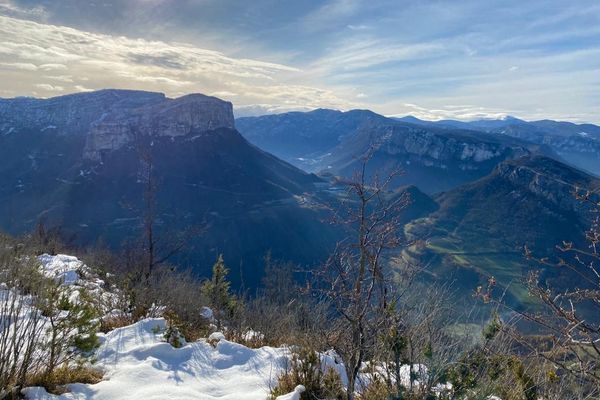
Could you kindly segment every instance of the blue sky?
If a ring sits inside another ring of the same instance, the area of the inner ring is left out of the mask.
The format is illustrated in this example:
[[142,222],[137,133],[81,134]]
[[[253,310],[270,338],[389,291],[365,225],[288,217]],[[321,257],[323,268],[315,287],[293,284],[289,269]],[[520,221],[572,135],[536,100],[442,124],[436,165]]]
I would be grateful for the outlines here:
[[548,118],[600,123],[600,1],[415,1],[359,0],[295,1],[258,0],[248,1],[208,0],[45,0],[0,0],[0,73],[7,78],[0,81],[0,97],[27,95],[44,97],[108,87],[119,87],[161,91],[174,96],[196,91],[232,100],[239,115],[325,107],[344,109],[369,108],[386,115],[415,115],[426,119],[499,117],[509,114],[528,119]]

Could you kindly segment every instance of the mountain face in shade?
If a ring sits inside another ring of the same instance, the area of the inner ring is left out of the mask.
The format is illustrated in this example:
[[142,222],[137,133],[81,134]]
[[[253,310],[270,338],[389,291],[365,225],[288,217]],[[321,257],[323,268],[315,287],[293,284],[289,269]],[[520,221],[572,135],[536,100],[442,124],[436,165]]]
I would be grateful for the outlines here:
[[428,193],[439,192],[485,176],[500,162],[547,150],[541,146],[516,139],[458,129],[449,130],[396,121],[368,111],[356,110],[343,113],[330,110],[318,110],[308,113],[291,113],[258,117],[239,118],[236,123],[241,132],[249,141],[306,170],[350,177],[360,166],[359,158],[371,153],[370,172],[379,171],[384,174],[397,169],[404,171],[403,176],[395,181],[396,186],[415,185]]
[[236,126],[240,131],[250,142],[267,151],[295,165],[308,171],[314,172],[323,167],[319,160],[347,138],[354,136],[360,131],[376,125],[388,122],[387,118],[366,110],[354,110],[345,113],[337,110],[319,109],[309,112],[294,112],[256,117],[245,117],[236,119]]
[[482,283],[488,275],[496,277],[502,286],[511,286],[508,293],[522,303],[527,303],[521,281],[528,271],[541,268],[543,281],[557,288],[572,287],[578,285],[566,271],[547,269],[526,261],[523,254],[523,246],[527,245],[537,255],[553,257],[557,256],[555,246],[567,241],[585,246],[585,232],[590,226],[592,215],[588,207],[575,198],[574,193],[576,187],[599,191],[600,180],[571,167],[546,157],[527,157],[501,163],[487,177],[451,190],[436,197],[439,209],[425,218],[413,221],[406,229],[409,236],[416,238],[427,238],[428,246],[424,249],[414,250],[413,256],[420,257],[431,265],[430,272],[438,277],[454,277],[458,285],[467,289]]
[[[21,233],[31,229],[40,221],[52,226],[61,226],[65,233],[74,235],[80,245],[101,241],[117,248],[127,240],[139,238],[144,214],[148,175],[151,170],[157,235],[165,238],[185,230],[200,231],[188,239],[185,251],[180,254],[177,263],[195,267],[200,273],[207,273],[217,254],[222,252],[233,270],[232,277],[238,284],[242,276],[248,286],[258,282],[262,257],[271,250],[273,257],[309,264],[326,257],[337,235],[336,229],[327,224],[323,204],[327,196],[321,193],[322,181],[260,150],[247,142],[234,128],[230,103],[202,95],[192,95],[170,100],[159,94],[110,90],[43,100],[25,99],[3,100],[1,105],[0,170],[3,179],[0,183],[0,227],[12,233]],[[9,111],[26,107],[13,115]]]
[[600,127],[592,124],[578,124],[567,122],[544,120],[528,122],[512,117],[496,120],[482,120],[466,122],[448,120],[436,121],[425,121],[412,117],[404,117],[397,120],[408,122],[427,127],[436,127],[446,129],[454,129],[458,128],[478,131],[493,134],[513,137],[550,148],[562,159],[578,168],[583,169],[600,177]]

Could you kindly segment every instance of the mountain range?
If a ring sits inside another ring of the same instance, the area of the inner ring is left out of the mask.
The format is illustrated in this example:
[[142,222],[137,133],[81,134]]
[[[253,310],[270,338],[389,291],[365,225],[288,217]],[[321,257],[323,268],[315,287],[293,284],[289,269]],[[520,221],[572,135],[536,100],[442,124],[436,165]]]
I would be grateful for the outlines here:
[[[218,253],[224,253],[236,286],[254,287],[261,281],[263,256],[270,252],[273,257],[311,267],[323,261],[346,232],[331,223],[332,211],[346,199],[339,180],[353,175],[367,154],[369,176],[402,169],[403,174],[394,180],[389,197],[407,193],[413,201],[402,219],[404,236],[427,244],[404,249],[405,258],[426,266],[425,277],[442,280],[452,279],[465,292],[494,274],[516,302],[527,302],[522,286],[511,284],[532,268],[522,257],[523,244],[545,254],[563,240],[582,243],[590,212],[573,198],[574,186],[600,191],[599,162],[600,127],[552,121],[527,122],[513,118],[467,122],[453,121],[428,122],[411,117],[389,118],[367,110],[339,111],[325,109],[234,119],[232,104],[214,97],[194,94],[172,99],[160,93],[123,90],[105,90],[46,99],[21,98],[0,100],[0,203],[0,228],[14,235],[32,230],[38,222],[59,227],[80,246],[101,242],[117,249],[140,240],[147,215],[152,215],[158,237],[168,239],[185,237],[186,247],[171,261],[205,276]],[[558,286],[575,284],[557,271],[544,271],[544,280]]]
[[404,117],[397,120],[404,121],[423,126],[435,126],[447,129],[461,128],[522,139],[532,143],[548,146],[566,162],[595,175],[600,177],[600,127],[592,124],[577,124],[569,122],[548,120],[533,121],[529,122],[511,116],[496,120],[480,120],[467,122],[444,120],[434,122],[420,120],[414,117]]
[[241,133],[252,143],[301,168],[316,173],[349,176],[355,171],[361,157],[370,153],[370,170],[384,173],[394,170],[402,170],[404,175],[395,181],[396,186],[415,185],[427,193],[441,192],[482,177],[490,173],[497,164],[503,161],[536,154],[562,159],[554,149],[544,143],[533,142],[509,136],[459,127],[447,128],[443,126],[419,124],[385,117],[366,110],[356,110],[345,112],[330,110],[317,110],[307,113],[292,113],[254,117],[237,118],[236,125]]

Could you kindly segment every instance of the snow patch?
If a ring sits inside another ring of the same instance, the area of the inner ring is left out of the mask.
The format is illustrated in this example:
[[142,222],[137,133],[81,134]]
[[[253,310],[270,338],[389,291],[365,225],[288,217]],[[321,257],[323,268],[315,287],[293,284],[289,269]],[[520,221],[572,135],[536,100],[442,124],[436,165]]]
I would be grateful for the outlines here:
[[41,263],[41,271],[43,275],[65,285],[72,285],[78,282],[79,278],[79,272],[84,264],[74,256],[63,255],[61,254],[54,256],[44,254],[38,257],[38,259]]
[[306,390],[304,386],[302,385],[298,385],[294,390],[294,391],[288,394],[280,396],[277,397],[276,400],[300,400],[301,398],[301,394]]
[[[22,391],[28,399],[51,399],[56,400],[93,399],[137,399],[152,400],[177,399],[264,400],[269,395],[269,388],[274,385],[277,375],[281,371],[289,357],[288,350],[268,347],[253,349],[221,339],[215,349],[204,340],[186,344],[180,348],[175,348],[165,342],[160,331],[166,329],[166,321],[161,318],[144,320],[126,327],[115,329],[104,336],[104,341],[97,353],[97,366],[105,372],[104,380],[95,385],[81,384],[69,384],[70,392],[59,396],[51,395],[40,388],[27,388]],[[288,400],[296,397],[283,397]]]

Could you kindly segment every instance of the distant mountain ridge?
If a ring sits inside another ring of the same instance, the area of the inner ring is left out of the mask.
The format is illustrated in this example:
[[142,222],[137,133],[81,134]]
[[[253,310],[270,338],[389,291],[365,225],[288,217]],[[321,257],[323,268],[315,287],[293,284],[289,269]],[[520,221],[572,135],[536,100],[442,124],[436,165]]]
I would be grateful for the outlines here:
[[[117,249],[141,237],[149,170],[153,176],[157,234],[166,238],[193,227],[203,231],[190,237],[186,249],[176,260],[178,265],[194,267],[197,272],[205,275],[217,254],[224,253],[235,284],[254,288],[262,277],[262,257],[269,251],[274,258],[311,266],[325,259],[346,232],[331,224],[331,209],[348,200],[333,176],[350,176],[362,162],[357,158],[370,153],[369,172],[404,169],[388,196],[409,195],[413,201],[398,226],[409,239],[422,239],[428,244],[424,249],[410,248],[404,253],[418,260],[434,278],[456,277],[462,289],[469,290],[492,274],[503,284],[519,278],[529,269],[519,250],[525,242],[538,251],[549,251],[561,240],[581,241],[581,233],[589,221],[571,193],[575,184],[599,190],[598,179],[564,163],[556,143],[496,131],[518,128],[533,135],[551,128],[533,127],[517,120],[487,121],[477,128],[422,122],[413,118],[401,122],[366,110],[348,111],[322,110],[234,120],[231,103],[197,93],[172,100],[159,93],[116,90],[106,90],[47,99],[0,99],[0,228],[16,234],[32,229],[39,220],[62,228],[65,233],[75,235],[78,244],[90,244],[99,240]],[[556,140],[572,140],[574,136],[565,129],[551,135]],[[549,271],[543,277],[556,284],[562,277]],[[526,301],[519,291],[511,292],[515,299]],[[542,121],[541,126],[562,127]],[[319,172],[319,176],[299,169]]]
[[535,153],[550,155],[552,151],[543,144],[532,143],[520,139],[456,128],[449,129],[399,121],[379,115],[367,110],[356,110],[345,112],[329,110],[317,110],[307,113],[290,113],[257,117],[237,118],[236,124],[243,135],[251,142],[307,171],[346,176],[352,175],[360,163],[357,159],[371,153],[371,172],[378,170],[387,171],[398,169],[405,171],[405,175],[394,183],[398,186],[413,184],[428,193],[439,192],[479,178],[489,173],[499,162]]
[[278,156],[295,165],[314,172],[319,167],[318,158],[337,146],[347,137],[355,135],[359,130],[390,122],[387,118],[367,110],[354,110],[347,112],[325,109],[318,109],[310,112],[294,112],[256,117],[244,117],[236,119],[236,125],[242,134],[250,141],[259,147]]
[[428,127],[434,126],[446,129],[453,129],[457,128],[473,130],[492,134],[503,135],[521,139],[529,142],[547,146],[563,159],[575,166],[600,177],[600,126],[589,124],[577,124],[570,122],[547,120],[533,121],[529,122],[512,117],[496,120],[479,120],[468,122],[450,120],[432,121],[425,121],[409,116],[395,119],[402,121]]

